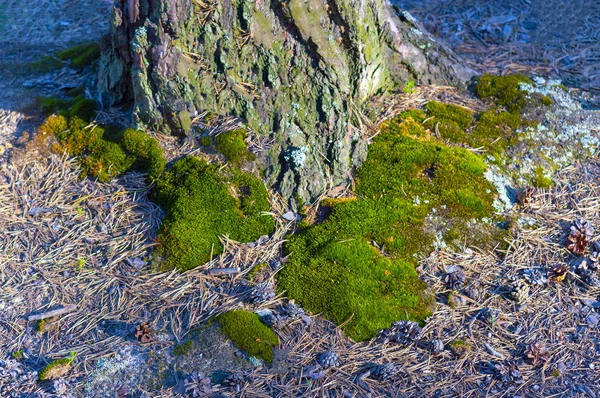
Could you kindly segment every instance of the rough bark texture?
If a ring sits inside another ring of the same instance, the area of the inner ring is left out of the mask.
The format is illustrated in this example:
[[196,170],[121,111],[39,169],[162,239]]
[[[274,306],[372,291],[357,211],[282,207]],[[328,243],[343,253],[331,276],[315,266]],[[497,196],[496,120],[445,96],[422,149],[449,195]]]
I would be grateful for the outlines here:
[[104,41],[100,75],[100,89],[104,105],[133,102],[136,121],[142,125],[168,133],[182,135],[190,132],[190,119],[201,111],[241,117],[257,134],[274,138],[276,144],[269,150],[265,176],[286,198],[298,197],[306,202],[318,196],[331,184],[336,185],[345,182],[354,166],[359,165],[366,155],[366,145],[351,124],[353,110],[360,109],[373,95],[410,82],[423,83],[461,84],[469,77],[469,71],[463,69],[453,56],[416,27],[409,14],[397,13],[383,0],[117,0],[112,14],[111,33]]

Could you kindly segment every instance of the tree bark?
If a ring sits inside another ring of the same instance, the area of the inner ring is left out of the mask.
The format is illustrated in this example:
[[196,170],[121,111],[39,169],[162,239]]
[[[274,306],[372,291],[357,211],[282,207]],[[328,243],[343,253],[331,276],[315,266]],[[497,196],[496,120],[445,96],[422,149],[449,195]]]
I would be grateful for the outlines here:
[[460,85],[472,75],[453,55],[420,29],[409,14],[397,12],[384,0],[118,0],[113,9],[110,35],[104,39],[99,84],[103,104],[133,103],[135,120],[139,125],[181,136],[190,132],[190,119],[202,111],[239,116],[259,135],[271,137],[276,143],[265,156],[265,177],[287,198],[315,199],[331,185],[343,184],[366,156],[366,145],[355,128],[351,128],[353,110],[361,108],[376,94],[404,86],[408,82]]

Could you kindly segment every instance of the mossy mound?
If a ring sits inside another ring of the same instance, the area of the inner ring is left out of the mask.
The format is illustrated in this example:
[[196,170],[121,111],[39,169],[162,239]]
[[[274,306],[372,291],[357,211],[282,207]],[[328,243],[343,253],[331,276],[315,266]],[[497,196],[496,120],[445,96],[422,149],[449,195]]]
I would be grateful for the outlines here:
[[240,164],[247,160],[253,160],[253,155],[247,149],[247,145],[245,141],[247,134],[244,129],[238,129],[236,130],[232,130],[216,136],[215,138],[217,151],[225,156],[227,160],[235,164]]
[[52,114],[55,113],[61,116],[72,117],[78,117],[84,120],[89,121],[94,118],[97,105],[94,100],[85,98],[82,94],[74,97],[66,99],[55,97],[43,97],[39,99],[42,110],[48,114]]
[[221,170],[218,166],[209,164],[196,158],[189,156],[178,161],[157,181],[156,192],[156,200],[165,210],[167,215],[162,225],[158,239],[161,245],[157,250],[165,258],[161,268],[187,270],[198,266],[210,260],[212,256],[220,254],[223,248],[219,240],[220,236],[227,235],[232,239],[245,242],[255,240],[261,236],[271,234],[274,229],[274,221],[272,217],[262,213],[270,211],[267,191],[262,181],[253,175],[235,169]]
[[222,328],[222,331],[235,343],[237,347],[247,352],[249,355],[261,358],[268,363],[273,363],[273,348],[279,344],[279,340],[276,334],[267,326],[261,322],[259,316],[252,312],[241,310],[235,310],[222,314],[217,318]]
[[532,84],[533,82],[526,76],[518,74],[502,76],[486,75],[481,76],[477,79],[473,88],[475,93],[479,98],[486,99],[494,99],[497,105],[504,106],[510,112],[518,112],[527,104],[527,93],[519,88],[522,83]]
[[142,132],[133,130],[120,131],[100,126],[88,126],[87,122],[78,117],[50,116],[39,129],[39,134],[56,136],[57,144],[52,148],[54,152],[61,153],[67,152],[69,155],[78,157],[83,176],[89,175],[101,182],[107,182],[130,170],[148,172],[151,180],[155,180],[165,167],[165,161],[162,155],[162,151],[155,140]]
[[292,256],[279,275],[279,287],[306,309],[321,314],[339,324],[349,320],[344,327],[346,334],[357,341],[372,338],[381,329],[400,319],[422,321],[431,314],[433,299],[426,292],[426,284],[417,277],[415,254],[431,247],[434,237],[424,231],[425,218],[433,211],[447,220],[447,234],[469,240],[460,231],[470,220],[490,217],[493,213],[494,187],[483,177],[486,167],[481,157],[463,148],[448,146],[431,136],[420,123],[424,115],[416,110],[386,124],[369,148],[368,160],[357,170],[356,183],[357,199],[330,201],[324,205],[331,206],[331,214],[327,220],[290,237],[286,249]]
[[68,373],[75,358],[75,354],[73,351],[68,358],[64,358],[52,361],[38,373],[38,379],[41,381],[50,380],[54,380],[64,376]]
[[61,51],[53,55],[44,57],[39,61],[32,64],[32,71],[44,73],[61,68],[67,64],[74,69],[81,70],[93,64],[101,55],[101,49],[99,44],[94,42],[86,42]]

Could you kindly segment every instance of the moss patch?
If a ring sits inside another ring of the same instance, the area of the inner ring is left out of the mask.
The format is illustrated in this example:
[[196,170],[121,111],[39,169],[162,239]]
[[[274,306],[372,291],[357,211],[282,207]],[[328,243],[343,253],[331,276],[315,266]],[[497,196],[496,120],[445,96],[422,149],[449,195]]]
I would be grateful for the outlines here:
[[161,268],[187,270],[200,265],[210,260],[211,256],[220,254],[223,248],[219,240],[219,236],[226,235],[235,240],[247,242],[269,234],[274,230],[274,222],[272,216],[261,214],[270,210],[267,191],[261,180],[251,174],[232,169],[220,171],[218,166],[212,165],[193,157],[187,157],[175,163],[158,181],[156,188],[156,198],[168,214],[163,222],[158,240],[161,245],[158,250],[165,258]]
[[72,352],[68,358],[59,359],[51,362],[38,373],[38,378],[40,381],[57,379],[64,376],[70,369],[73,362],[75,358],[75,353]]
[[100,126],[89,127],[87,122],[78,117],[50,116],[38,130],[44,135],[53,134],[59,143],[53,147],[53,151],[60,153],[66,152],[71,155],[78,157],[83,176],[89,175],[103,182],[107,182],[129,170],[147,171],[152,180],[164,169],[165,161],[156,141],[142,132],[127,129],[124,133]]
[[95,101],[91,99],[86,99],[84,96],[80,95],[73,98],[65,99],[54,97],[43,97],[39,99],[43,111],[49,114],[55,113],[62,116],[71,117],[78,117],[84,120],[89,121],[94,118],[97,105]]
[[245,141],[247,134],[245,130],[241,129],[233,130],[216,136],[215,138],[217,151],[225,156],[227,160],[235,164],[240,164],[247,160],[253,160],[254,156],[247,150],[247,146]]
[[532,84],[532,81],[524,75],[515,74],[505,76],[483,75],[478,78],[474,86],[474,92],[479,98],[486,99],[494,99],[497,104],[506,107],[509,112],[517,112],[521,110],[527,102],[527,93],[519,88],[522,83]]
[[422,114],[405,114],[385,125],[370,147],[367,159],[357,172],[356,200],[328,201],[332,212],[327,220],[290,237],[286,249],[292,256],[279,275],[279,287],[308,310],[319,313],[339,324],[351,319],[344,327],[344,331],[355,340],[364,340],[372,337],[381,329],[400,319],[422,321],[430,315],[433,299],[425,293],[426,284],[417,277],[415,254],[431,247],[434,238],[423,231],[426,216],[434,209],[447,220],[453,233],[469,221],[491,216],[493,212],[494,187],[483,177],[486,167],[480,157],[465,149],[448,146],[428,135],[423,127],[413,117],[422,120]]
[[187,341],[177,345],[173,348],[173,354],[176,356],[183,356],[189,353],[193,347],[193,344],[191,340]]
[[249,355],[261,358],[268,363],[273,363],[273,348],[279,344],[279,340],[276,334],[267,326],[261,322],[258,315],[249,311],[239,310],[235,310],[223,314],[217,318],[221,325],[223,332],[241,349],[247,352]]
[[86,42],[61,51],[51,56],[46,56],[31,65],[34,72],[46,73],[60,68],[68,63],[72,68],[80,70],[89,66],[101,56],[101,49],[99,43]]
[[552,187],[553,183],[552,179],[546,176],[545,172],[543,167],[539,166],[537,166],[534,170],[534,174],[532,177],[532,185],[537,188],[548,188]]

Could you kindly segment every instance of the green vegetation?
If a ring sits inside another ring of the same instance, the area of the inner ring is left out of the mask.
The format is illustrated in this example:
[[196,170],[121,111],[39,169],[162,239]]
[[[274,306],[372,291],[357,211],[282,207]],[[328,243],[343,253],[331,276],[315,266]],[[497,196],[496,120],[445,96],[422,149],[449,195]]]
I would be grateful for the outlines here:
[[235,343],[237,347],[247,352],[249,355],[261,358],[268,363],[273,363],[273,348],[279,344],[279,340],[276,334],[267,326],[261,322],[259,316],[252,312],[241,310],[235,310],[223,314],[218,317],[218,320],[221,325],[223,332]]
[[32,64],[33,71],[45,73],[63,67],[67,62],[72,68],[80,70],[89,66],[101,56],[101,49],[98,43],[89,42],[87,43],[83,43],[61,51],[51,56],[47,56]]
[[57,54],[57,58],[63,61],[70,61],[70,66],[76,69],[82,69],[92,64],[95,60],[99,58],[101,53],[100,45],[97,43],[90,42],[86,43],[83,43],[62,51]]
[[142,131],[132,129],[128,129],[124,131],[121,145],[128,155],[137,158],[132,167],[137,170],[147,170],[151,180],[155,180],[166,167],[166,162],[162,150],[159,146],[157,141]]
[[454,105],[431,101],[426,105],[427,119],[425,126],[431,130],[439,133],[441,138],[450,143],[467,145],[472,148],[482,149],[498,158],[508,147],[517,143],[519,136],[517,130],[531,124],[523,119],[517,112],[501,112],[493,109],[483,113],[474,115],[470,110]]
[[78,117],[84,120],[89,121],[94,118],[97,105],[95,101],[91,99],[86,99],[84,96],[80,95],[75,97],[67,99],[64,99],[56,97],[44,97],[40,98],[40,103],[42,110],[48,114],[56,113],[56,114],[67,117]]
[[550,188],[553,184],[553,182],[551,178],[547,177],[542,166],[537,166],[534,170],[534,174],[532,178],[532,185],[537,188]]
[[[279,275],[279,287],[306,309],[321,314],[339,324],[349,320],[344,327],[346,334],[356,340],[368,339],[395,321],[408,318],[420,322],[430,315],[434,299],[425,292],[426,284],[417,277],[415,256],[419,251],[430,248],[434,238],[423,231],[426,215],[433,209],[447,220],[447,235],[469,240],[460,232],[469,220],[490,217],[493,213],[494,188],[483,176],[486,168],[481,158],[465,149],[447,146],[430,136],[419,122],[425,116],[419,111],[411,111],[385,125],[370,147],[367,161],[357,170],[356,183],[357,198],[353,200],[329,200],[323,204],[331,208],[331,214],[327,220],[290,237],[286,249],[292,256]],[[452,117],[465,126],[467,113],[463,113],[463,119]]]
[[40,381],[49,380],[53,380],[61,377],[65,375],[70,369],[73,362],[75,358],[75,353],[71,352],[69,357],[52,361],[38,373],[38,378]]
[[524,75],[515,74],[504,76],[484,75],[479,77],[476,82],[474,88],[474,92],[479,98],[486,99],[494,99],[497,105],[506,107],[509,112],[519,112],[527,104],[527,93],[520,89],[521,82],[531,84],[534,83]]
[[176,356],[183,356],[189,353],[193,347],[193,344],[191,340],[188,340],[188,341],[181,343],[177,345],[173,348],[173,354]]
[[219,236],[226,235],[238,241],[252,241],[263,235],[270,234],[274,229],[274,222],[272,216],[262,214],[270,210],[267,191],[261,180],[251,174],[232,169],[227,171],[190,156],[176,162],[157,182],[156,191],[156,200],[165,210],[167,215],[163,222],[158,240],[161,245],[157,251],[165,257],[161,268],[187,270],[198,266],[210,260],[212,256],[220,254],[223,248],[219,240]]
[[541,103],[546,106],[549,106],[553,104],[555,102],[548,96],[542,96],[541,99]]
[[21,350],[19,350],[14,352],[10,355],[16,360],[20,360],[19,361],[23,359],[23,351]]
[[36,331],[37,333],[41,333],[45,332],[46,324],[46,320],[44,319],[42,319],[38,321],[36,325]]
[[247,134],[244,129],[238,129],[236,130],[232,130],[216,136],[215,138],[217,151],[224,155],[227,160],[235,164],[240,164],[247,160],[253,160],[253,155],[247,150],[247,146],[245,141]]
[[39,130],[44,135],[55,135],[57,143],[52,150],[58,153],[66,152],[71,155],[78,157],[83,176],[89,175],[104,183],[130,170],[148,171],[151,179],[157,178],[164,168],[165,161],[156,141],[142,132],[127,130],[123,133],[107,128],[99,126],[90,126],[82,119],[76,116],[68,119],[64,116],[49,116]]

